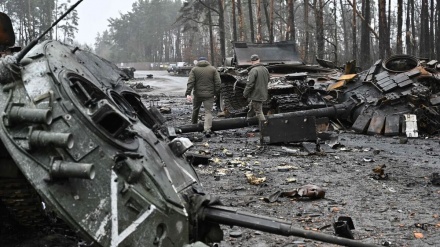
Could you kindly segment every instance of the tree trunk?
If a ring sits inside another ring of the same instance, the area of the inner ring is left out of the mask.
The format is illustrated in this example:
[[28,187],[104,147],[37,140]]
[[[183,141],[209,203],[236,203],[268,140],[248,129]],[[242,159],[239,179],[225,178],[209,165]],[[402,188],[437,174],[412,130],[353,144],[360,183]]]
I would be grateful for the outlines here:
[[348,53],[349,49],[349,45],[348,38],[347,38],[349,34],[348,33],[346,24],[347,22],[345,16],[344,5],[343,0],[340,0],[341,11],[342,25],[343,31],[344,49],[343,49],[345,52],[344,56],[344,60],[348,59],[347,58]]
[[274,0],[270,0],[270,8],[269,25],[269,43],[273,43],[274,41]]
[[226,56],[225,34],[225,30],[224,11],[224,0],[218,0],[219,21],[219,30],[220,42],[221,58],[222,62],[225,58]]
[[287,2],[288,15],[287,30],[286,40],[292,40],[295,44],[295,34],[294,15],[294,0],[286,0]]
[[244,41],[247,40],[244,23],[244,16],[242,8],[241,0],[237,0],[237,9],[239,24],[239,39],[240,41]]
[[168,62],[170,61],[170,52],[171,36],[171,31],[166,31],[164,34],[165,42],[166,40],[165,45],[165,61]]
[[357,52],[358,48],[357,41],[357,34],[356,13],[356,0],[353,0],[353,6],[352,28],[352,46],[353,44],[352,58],[353,60],[357,60]]
[[251,42],[255,42],[255,36],[253,16],[252,1],[254,0],[248,0],[248,6],[249,16],[250,26]]
[[182,61],[181,43],[181,36],[180,27],[178,31],[177,30],[176,39],[176,48],[175,46],[176,54],[176,61]]
[[324,24],[323,17],[324,5],[323,0],[314,0],[315,17],[316,33],[317,52],[317,56],[320,58],[324,58]]
[[263,0],[257,0],[257,36],[256,41],[257,43],[261,43],[262,41],[262,31],[261,8],[261,1]]
[[212,17],[212,13],[210,8],[208,11],[208,15],[209,33],[210,45],[211,63],[213,65],[215,65],[215,61],[214,44],[213,28]]
[[391,18],[391,0],[388,0],[388,17],[387,24],[388,26],[386,30],[387,40],[386,38],[387,44],[386,43],[387,49],[387,56],[390,56],[392,54],[391,49],[391,41],[390,43],[391,37],[391,23],[392,25]]
[[402,27],[403,23],[402,19],[403,13],[403,0],[398,0],[397,21],[397,32],[396,49],[396,53],[398,54],[402,54]]
[[429,15],[428,4],[428,0],[422,0],[421,12],[420,17],[421,15],[421,26],[419,40],[420,38],[420,56],[423,57],[429,57]]
[[269,10],[269,3],[267,1],[269,0],[263,0],[263,4],[264,8],[263,6],[265,17],[266,22],[265,20],[265,22],[267,27],[267,31],[268,39],[270,39],[270,34],[271,26],[269,13],[268,8]]
[[231,6],[232,14],[233,33],[233,41],[237,41],[237,31],[236,14],[236,7],[235,0],[231,0],[232,4]]
[[[435,53],[434,42],[434,0],[431,0],[430,3],[430,20],[429,37],[429,46],[428,50],[434,51],[432,52]],[[434,54],[430,54],[430,56],[431,58],[431,55],[435,55]]]
[[409,0],[411,3],[411,22],[412,40],[412,49],[413,55],[417,55],[418,51],[417,50],[417,42],[415,38],[416,33],[415,28],[415,13],[414,0]]
[[370,52],[370,33],[368,25],[370,24],[370,17],[371,13],[370,6],[370,0],[362,0],[362,15],[364,16],[365,20],[361,25],[361,45],[360,43],[361,48],[361,52],[360,52],[362,60],[366,63],[364,64],[370,64],[371,59]]
[[382,59],[386,58],[387,54],[387,31],[386,29],[388,28],[386,16],[386,0],[380,0],[378,1],[379,13],[379,54]]
[[409,0],[407,3],[406,16],[406,33],[405,37],[406,53],[410,55],[412,55],[412,38],[412,34],[410,30],[410,4],[411,0]]
[[308,59],[309,39],[309,25],[308,21],[309,9],[309,0],[304,0],[304,16],[305,34],[305,41],[303,46],[304,54],[304,60],[307,64]]
[[436,23],[436,42],[435,40],[436,48],[436,59],[439,60],[440,60],[440,0],[437,0],[436,3]]

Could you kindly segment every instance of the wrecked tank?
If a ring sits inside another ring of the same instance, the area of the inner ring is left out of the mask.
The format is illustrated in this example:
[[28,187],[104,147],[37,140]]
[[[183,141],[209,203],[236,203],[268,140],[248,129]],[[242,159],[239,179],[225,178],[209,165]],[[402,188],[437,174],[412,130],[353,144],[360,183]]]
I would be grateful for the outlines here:
[[[405,135],[409,137],[416,137],[420,134],[427,135],[438,134],[440,129],[440,63],[436,60],[423,59],[407,55],[395,55],[385,59],[378,60],[368,70],[357,73],[353,62],[347,63],[344,73],[328,74],[326,79],[303,87],[302,94],[308,103],[312,99],[320,99],[309,104],[301,100],[289,101],[290,106],[281,108],[278,104],[277,114],[267,114],[267,121],[262,127],[263,140],[266,134],[270,137],[268,143],[311,141],[317,140],[316,133],[319,125],[323,124],[328,127],[332,123],[342,129],[351,129],[361,134],[394,136],[399,135]],[[222,120],[213,121],[213,130],[220,130],[245,127],[251,125],[258,125],[258,119],[252,118],[239,117]],[[187,125],[177,128],[180,133],[199,131],[202,127],[198,125]],[[235,87],[236,96],[231,93],[232,97],[242,100],[245,107],[245,99],[241,97],[241,92],[237,94],[239,87]],[[236,86],[246,78],[234,77]],[[280,77],[287,81],[293,74],[287,74]]]
[[290,41],[284,41],[273,43],[257,43],[233,42],[234,56],[225,60],[225,66],[219,68],[221,80],[221,90],[219,100],[220,109],[233,115],[241,112],[246,108],[248,104],[247,100],[243,97],[243,92],[246,85],[247,77],[248,73],[252,67],[250,59],[252,54],[258,54],[262,62],[269,71],[270,75],[270,80],[268,86],[268,92],[269,98],[263,105],[264,112],[269,113],[278,113],[318,108],[325,106],[325,102],[320,95],[325,89],[325,83],[332,78],[337,77],[341,74],[336,68],[328,68],[317,65],[308,65],[303,63],[300,59],[294,43]]
[[[418,132],[425,134],[436,134],[440,128],[439,108],[440,100],[440,95],[438,83],[440,79],[440,66],[439,61],[405,55],[396,55],[376,61],[372,67],[365,71],[359,71],[355,61],[348,61],[343,68],[339,68],[332,62],[316,58],[319,65],[306,65],[300,61],[294,44],[287,41],[270,44],[256,44],[240,42],[233,42],[234,57],[226,59],[225,66],[219,69],[222,81],[222,86],[219,101],[220,109],[228,115],[233,117],[245,112],[248,103],[242,95],[246,84],[247,74],[251,68],[250,58],[251,54],[259,54],[261,61],[270,72],[269,93],[269,98],[263,106],[265,113],[269,115],[325,108],[350,101],[355,102],[356,106],[351,113],[342,117],[330,114],[331,120],[342,128],[351,128],[358,133],[392,135],[405,134],[412,137],[418,136]],[[224,126],[228,123],[219,124]]]
[[[115,65],[89,52],[51,40],[39,42],[48,30],[19,52],[0,58],[0,107],[2,114],[0,125],[0,191],[1,209],[13,214],[24,224],[34,227],[53,224],[49,216],[55,215],[90,245],[97,246],[182,246],[200,241],[206,243],[219,242],[223,236],[218,224],[235,225],[287,236],[298,236],[336,244],[355,246],[374,246],[363,242],[295,228],[292,223],[272,218],[250,214],[220,206],[218,199],[205,193],[193,168],[184,158],[184,154],[193,144],[186,138],[167,138],[162,132],[164,120],[155,108],[146,108],[142,103],[139,95],[124,84],[123,76]],[[81,0],[69,9],[67,13],[79,4]],[[65,13],[53,26],[66,15]]]

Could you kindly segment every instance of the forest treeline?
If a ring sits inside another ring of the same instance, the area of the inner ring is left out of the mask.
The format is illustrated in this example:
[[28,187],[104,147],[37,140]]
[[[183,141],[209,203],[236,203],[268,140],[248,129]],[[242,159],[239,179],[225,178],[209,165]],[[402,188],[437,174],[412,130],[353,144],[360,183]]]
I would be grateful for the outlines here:
[[[42,33],[51,26],[54,21],[60,16],[67,11],[71,4],[71,0],[0,0],[0,11],[5,13],[9,16],[13,23],[14,29],[16,36],[16,45],[23,47]],[[73,44],[75,35],[77,31],[78,22],[79,18],[76,9],[67,16],[47,35],[47,39],[57,39],[63,42]]]
[[[200,56],[207,56],[213,64],[220,65],[225,57],[232,56],[231,41],[266,43],[290,40],[295,42],[300,56],[305,62],[312,63],[316,57],[332,61],[340,65],[350,60],[357,60],[359,65],[364,68],[368,67],[376,60],[394,54],[406,54],[440,60],[440,0],[256,0],[138,0],[132,6],[131,11],[109,19],[109,28],[97,35],[94,49],[97,54],[115,62],[151,62],[164,63],[180,61],[190,62]],[[50,0],[1,0],[0,9],[11,16],[17,31],[19,45],[25,44],[44,30],[66,6],[66,1]],[[73,12],[56,30],[50,33],[48,38],[58,37],[62,42],[73,43],[78,19],[77,13]],[[55,31],[63,34],[54,34]]]

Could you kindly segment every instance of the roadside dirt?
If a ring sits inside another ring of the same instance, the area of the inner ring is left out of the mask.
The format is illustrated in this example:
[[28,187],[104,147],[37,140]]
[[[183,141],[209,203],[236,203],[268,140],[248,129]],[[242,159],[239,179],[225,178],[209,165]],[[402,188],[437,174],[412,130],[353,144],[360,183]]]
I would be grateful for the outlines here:
[[[431,175],[440,171],[438,152],[440,145],[440,137],[424,137],[416,139],[400,137],[366,136],[352,133],[348,131],[334,132],[340,144],[333,149],[327,148],[328,152],[307,153],[299,144],[279,145],[260,145],[258,131],[254,126],[242,129],[219,131],[209,139],[197,133],[185,134],[193,140],[196,135],[203,140],[195,143],[192,152],[209,153],[212,161],[206,165],[197,165],[196,169],[207,192],[220,196],[223,203],[228,206],[238,207],[244,211],[291,221],[300,229],[307,229],[329,234],[335,233],[332,224],[340,216],[348,216],[352,218],[355,228],[352,232],[355,238],[363,242],[386,246],[440,246],[440,220],[439,215],[440,187],[431,184]],[[327,244],[294,237],[284,237],[247,229],[223,227],[226,240],[219,246],[332,246]],[[325,198],[313,200],[303,199],[279,198],[277,202],[267,203],[263,199],[279,190],[284,191],[291,191],[307,184],[319,185],[326,190]],[[190,124],[191,105],[182,98],[162,99],[161,104],[172,107],[172,114],[166,115],[170,125],[176,126]],[[265,177],[266,181],[259,185],[250,185],[245,175],[249,171],[257,177]],[[372,170],[384,165],[384,175],[380,176]],[[286,165],[292,167],[287,171],[278,167]],[[226,157],[226,151],[232,152],[233,157]],[[242,232],[241,237],[233,238],[238,232]]]

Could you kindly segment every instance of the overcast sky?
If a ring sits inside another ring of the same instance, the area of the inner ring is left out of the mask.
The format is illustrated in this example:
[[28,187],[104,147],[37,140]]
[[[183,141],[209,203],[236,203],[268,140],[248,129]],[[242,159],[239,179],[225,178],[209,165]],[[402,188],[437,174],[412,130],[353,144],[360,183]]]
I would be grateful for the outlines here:
[[[108,22],[107,20],[111,17],[116,18],[120,18],[120,13],[124,14],[132,10],[132,4],[138,0],[85,0],[78,5],[77,10],[79,17],[78,33],[74,36],[76,40],[81,43],[86,43],[93,46],[96,37],[98,32],[101,33],[108,28]],[[76,1],[75,0],[71,2],[72,6]]]

